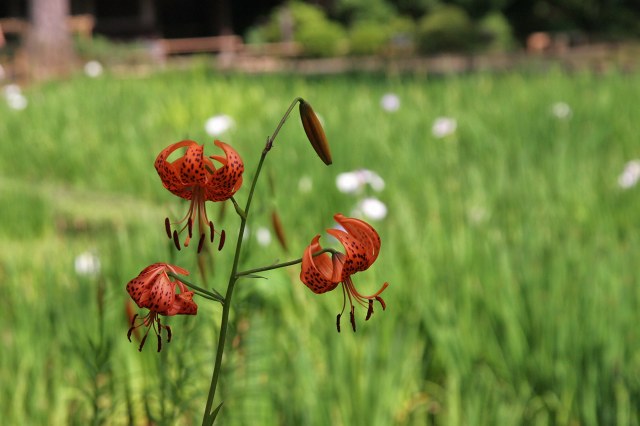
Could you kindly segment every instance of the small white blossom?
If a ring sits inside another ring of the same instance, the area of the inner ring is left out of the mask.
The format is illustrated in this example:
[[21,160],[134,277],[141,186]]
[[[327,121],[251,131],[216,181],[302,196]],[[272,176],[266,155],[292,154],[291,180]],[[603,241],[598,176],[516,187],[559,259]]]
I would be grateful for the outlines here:
[[305,175],[300,178],[298,184],[298,190],[303,193],[308,193],[312,190],[313,186],[313,182],[311,178],[311,177]]
[[232,117],[224,114],[213,116],[206,121],[205,126],[205,130],[209,136],[218,136],[226,132],[235,126],[235,123]]
[[15,84],[8,84],[3,87],[3,94],[5,97],[10,96],[16,94],[22,94],[22,92],[19,86]]
[[358,191],[361,187],[362,183],[358,176],[355,172],[345,172],[338,175],[336,179],[336,185],[339,191],[343,193],[354,193]]
[[640,177],[640,160],[633,160],[626,163],[624,169],[622,173],[618,178],[618,184],[621,188],[626,189],[630,188],[636,185]]
[[271,233],[269,229],[265,227],[260,227],[256,230],[256,234],[255,236],[257,241],[259,245],[263,246],[267,246],[271,243],[272,239]]
[[563,120],[567,118],[571,118],[572,111],[570,105],[565,102],[557,102],[551,107],[551,111],[553,115],[561,120]]
[[94,253],[90,252],[84,252],[76,257],[74,263],[75,271],[77,275],[82,276],[95,276],[100,273],[101,266],[100,259]]
[[457,128],[457,122],[454,118],[446,117],[437,117],[432,126],[432,133],[435,137],[440,138],[453,134]]
[[5,96],[5,98],[9,107],[15,110],[23,110],[27,107],[28,103],[27,98],[23,94],[19,93],[14,93]]
[[396,94],[392,93],[386,93],[381,99],[380,104],[383,109],[388,112],[393,112],[397,111],[400,107],[400,98]]
[[371,188],[378,192],[383,190],[385,186],[385,182],[380,175],[373,171],[365,169],[361,169],[356,172],[363,181],[371,186]]
[[88,62],[84,65],[84,71],[87,76],[94,78],[99,77],[103,72],[103,67],[101,63],[97,61],[93,60]]
[[474,224],[479,224],[485,222],[488,218],[489,215],[487,210],[480,206],[473,206],[467,211],[467,216],[470,222]]
[[376,191],[380,191],[384,189],[385,183],[381,176],[379,176],[376,172],[365,169],[360,169],[354,171],[342,173],[339,174],[336,179],[336,185],[339,191],[343,193],[357,193],[363,190],[364,186],[368,185]]
[[563,102],[556,102],[552,107],[552,113],[556,118],[561,119],[566,119],[570,118],[572,114],[572,110],[571,108],[567,103]]
[[371,198],[364,198],[358,205],[356,209],[356,213],[360,213],[366,218],[372,220],[380,220],[385,218],[387,214],[387,208],[385,204],[381,201],[379,199],[370,197]]
[[28,104],[27,98],[23,95],[21,90],[19,86],[15,84],[4,85],[2,91],[5,99],[9,107],[15,110],[22,110],[26,108]]

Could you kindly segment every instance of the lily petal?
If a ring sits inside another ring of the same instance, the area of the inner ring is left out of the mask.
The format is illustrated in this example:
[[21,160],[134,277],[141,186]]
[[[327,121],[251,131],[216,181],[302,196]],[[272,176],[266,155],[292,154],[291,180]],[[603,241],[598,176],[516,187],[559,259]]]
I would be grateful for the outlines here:
[[167,311],[166,316],[171,316],[180,314],[189,315],[197,315],[197,305],[192,299],[194,293],[190,291],[186,291],[176,295],[172,305]]
[[242,184],[242,174],[244,170],[244,165],[238,153],[230,146],[216,139],[214,143],[225,152],[225,157],[217,156],[210,157],[221,163],[222,167],[218,168],[209,176],[209,180],[205,188],[205,199],[211,201],[223,201],[233,196]]
[[184,161],[182,156],[172,163],[168,163],[167,159],[172,153],[178,149],[186,146],[190,147],[194,145],[198,146],[196,142],[191,140],[183,140],[183,141],[172,144],[161,152],[156,159],[155,164],[154,164],[157,171],[165,188],[174,194],[182,198],[191,199],[191,190],[186,188],[179,171]]
[[313,254],[323,249],[318,242],[321,235],[316,235],[313,239],[308,247],[306,248],[302,258],[301,272],[300,277],[301,281],[315,293],[318,294],[333,290],[340,282],[332,280],[334,273],[334,265],[330,256],[325,253],[315,256]]

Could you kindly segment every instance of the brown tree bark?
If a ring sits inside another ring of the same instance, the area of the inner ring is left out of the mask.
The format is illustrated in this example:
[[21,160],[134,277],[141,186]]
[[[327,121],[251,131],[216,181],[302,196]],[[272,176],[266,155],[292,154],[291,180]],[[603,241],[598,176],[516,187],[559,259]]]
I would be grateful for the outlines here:
[[29,0],[30,25],[26,40],[26,50],[31,77],[38,79],[64,75],[73,69],[76,58],[73,46],[73,42],[68,23],[69,11],[69,0]]

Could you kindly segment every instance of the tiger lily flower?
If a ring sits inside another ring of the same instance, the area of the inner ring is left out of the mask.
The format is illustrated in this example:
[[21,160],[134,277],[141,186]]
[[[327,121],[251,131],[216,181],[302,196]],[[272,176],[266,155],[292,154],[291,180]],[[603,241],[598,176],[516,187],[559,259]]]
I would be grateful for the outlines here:
[[367,308],[366,321],[373,315],[373,300],[378,301],[384,310],[386,305],[380,294],[389,286],[386,282],[376,293],[366,296],[357,291],[350,277],[357,272],[367,270],[377,258],[380,250],[381,240],[375,229],[362,220],[346,217],[341,214],[336,214],[333,219],[345,229],[330,229],[326,231],[338,240],[344,247],[346,253],[337,253],[330,257],[326,252],[315,256],[313,255],[322,249],[319,243],[320,235],[316,235],[306,249],[302,258],[300,279],[310,290],[317,294],[321,294],[335,289],[338,284],[342,284],[343,294],[343,308],[336,321],[338,332],[340,331],[340,320],[346,305],[347,297],[351,307],[350,314],[353,331],[356,331],[353,300]]
[[[224,150],[225,156],[204,156],[204,147],[191,140],[185,140],[173,144],[162,151],[155,160],[155,167],[165,188],[177,196],[191,201],[187,214],[176,224],[184,224],[179,231],[175,230],[171,231],[171,225],[169,218],[165,219],[165,226],[168,237],[173,240],[179,251],[180,247],[178,235],[186,229],[189,233],[184,242],[184,247],[188,246],[193,235],[193,226],[197,223],[199,232],[198,253],[202,250],[207,229],[210,233],[210,242],[214,240],[214,226],[207,216],[205,202],[210,201],[217,202],[226,200],[232,197],[242,185],[242,174],[244,170],[244,165],[240,156],[232,147],[218,140],[214,141],[215,145]],[[183,147],[187,148],[184,154],[171,163],[167,159],[173,152]],[[220,250],[224,242],[224,231],[222,231],[219,246]],[[221,165],[217,170],[212,160],[218,161]]]
[[[163,263],[155,263],[146,268],[126,285],[127,292],[139,307],[149,309],[149,313],[136,324],[138,315],[134,315],[131,321],[131,326],[128,331],[127,337],[131,342],[131,334],[142,326],[147,328],[138,350],[141,351],[151,328],[153,328],[158,340],[158,353],[161,349],[161,336],[163,329],[167,331],[167,341],[171,342],[171,328],[161,323],[160,316],[193,315],[197,314],[197,304],[192,300],[194,292],[187,290],[186,285],[178,280],[172,282],[166,272],[172,272],[173,274],[188,275],[188,271],[176,266]],[[176,294],[176,286],[181,292]]]

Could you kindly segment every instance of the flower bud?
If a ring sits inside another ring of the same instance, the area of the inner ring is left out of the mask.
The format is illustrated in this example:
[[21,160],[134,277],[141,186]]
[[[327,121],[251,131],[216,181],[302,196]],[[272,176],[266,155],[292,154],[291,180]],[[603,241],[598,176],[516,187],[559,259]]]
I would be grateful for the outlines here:
[[299,110],[303,127],[308,138],[317,154],[326,165],[332,164],[330,149],[323,129],[317,116],[310,105],[304,100],[300,98]]

